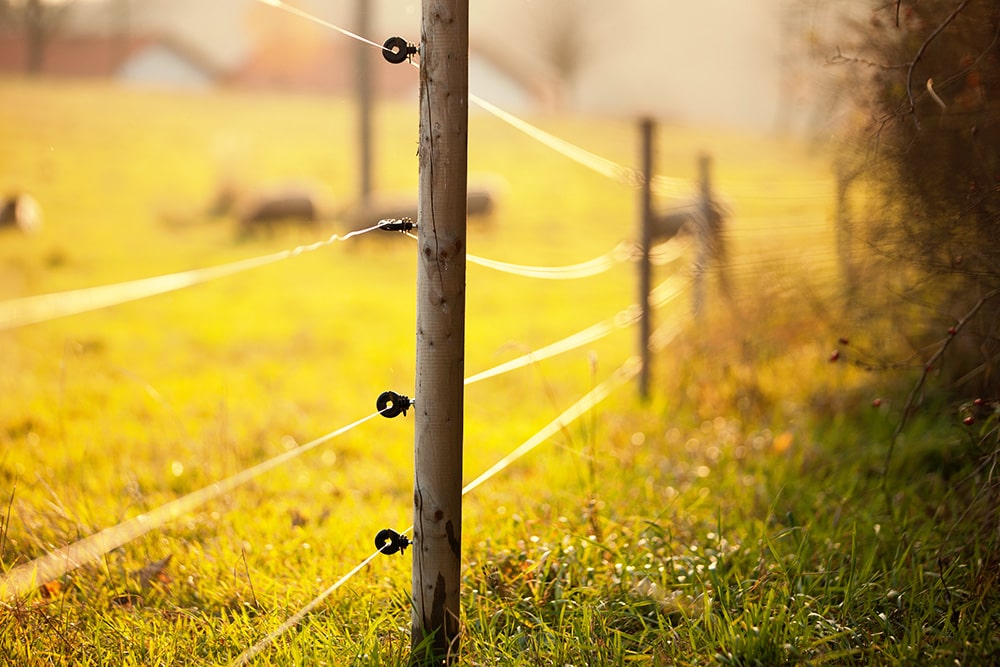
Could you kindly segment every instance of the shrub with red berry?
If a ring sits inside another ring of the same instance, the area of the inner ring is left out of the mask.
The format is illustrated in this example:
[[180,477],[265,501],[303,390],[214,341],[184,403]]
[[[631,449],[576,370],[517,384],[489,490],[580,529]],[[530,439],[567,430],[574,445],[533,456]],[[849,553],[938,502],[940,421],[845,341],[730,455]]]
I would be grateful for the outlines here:
[[946,331],[952,342],[940,369],[942,381],[968,394],[1000,395],[1000,122],[1000,49],[996,46],[1000,27],[1000,1],[958,2],[951,0],[872,1],[869,18],[852,23],[853,44],[838,39],[834,59],[852,70],[844,93],[853,93],[861,114],[871,120],[848,145],[861,146],[854,158],[842,158],[878,193],[864,223],[869,243],[890,279],[889,307],[877,305],[904,328],[902,338],[928,345]]

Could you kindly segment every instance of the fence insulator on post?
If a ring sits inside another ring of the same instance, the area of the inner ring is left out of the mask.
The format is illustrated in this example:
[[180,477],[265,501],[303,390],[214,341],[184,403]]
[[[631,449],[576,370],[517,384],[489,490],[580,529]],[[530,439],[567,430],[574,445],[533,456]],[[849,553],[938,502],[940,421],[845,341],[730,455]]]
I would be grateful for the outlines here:
[[413,567],[412,664],[452,664],[457,661],[460,627],[460,568],[461,562],[467,188],[468,89],[468,0],[423,0],[420,58],[420,97],[416,384]]
[[391,555],[397,553],[403,554],[406,548],[413,543],[403,534],[391,529],[382,529],[376,535],[374,539],[375,546],[379,553],[386,555]]

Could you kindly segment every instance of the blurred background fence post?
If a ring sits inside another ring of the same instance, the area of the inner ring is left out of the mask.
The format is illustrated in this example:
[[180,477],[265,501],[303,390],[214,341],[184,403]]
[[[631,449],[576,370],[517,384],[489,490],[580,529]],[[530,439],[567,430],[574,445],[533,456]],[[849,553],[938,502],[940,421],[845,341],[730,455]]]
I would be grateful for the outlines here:
[[[371,68],[372,51],[369,45],[359,41],[355,45],[357,65],[356,78],[358,111],[358,142],[359,156],[358,193],[360,210],[367,210],[372,189],[372,126],[373,90]],[[371,13],[370,8],[370,0],[357,0],[356,15],[358,33],[362,35],[370,34]]]
[[638,282],[640,315],[639,328],[639,354],[642,366],[638,378],[638,388],[640,399],[645,400],[649,399],[651,317],[649,297],[651,288],[651,272],[650,249],[653,236],[652,201],[653,155],[654,123],[651,118],[644,118],[639,122],[640,138],[640,162],[642,173],[642,180],[639,198],[640,249],[641,253]]
[[837,169],[836,178],[835,219],[837,252],[843,286],[842,292],[848,303],[855,296],[856,281],[851,252],[853,240],[851,212],[849,200],[849,191],[852,183],[857,176],[857,172],[851,173],[843,165]]
[[705,303],[705,283],[708,264],[711,255],[712,233],[712,219],[715,212],[712,198],[710,178],[711,160],[710,155],[702,153],[698,160],[699,184],[699,210],[697,215],[693,216],[695,224],[695,239],[696,245],[693,272],[693,313],[696,319],[701,319],[704,313]]
[[460,567],[461,563],[464,379],[468,114],[468,0],[423,0],[420,58],[420,108],[415,425],[414,532],[412,587],[412,664],[454,664],[457,660],[460,631]]

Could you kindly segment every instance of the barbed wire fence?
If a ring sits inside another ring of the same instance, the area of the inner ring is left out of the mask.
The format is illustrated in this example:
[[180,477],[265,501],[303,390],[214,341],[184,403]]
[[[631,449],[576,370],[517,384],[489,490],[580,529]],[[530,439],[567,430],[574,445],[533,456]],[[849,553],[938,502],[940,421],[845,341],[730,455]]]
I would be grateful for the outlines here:
[[[361,426],[398,405],[390,405],[358,419],[302,445],[115,526],[103,530],[8,571],[0,579],[0,599],[9,600],[27,595],[37,586],[57,578],[187,514],[194,509],[254,479]],[[275,253],[226,264],[114,284],[0,302],[0,330],[22,327],[187,288],[313,252],[383,228],[400,221],[380,221],[369,228]],[[639,189],[648,183],[650,192],[669,197],[690,197],[693,187],[682,179],[657,176],[620,165],[559,138],[471,93],[470,100],[502,121],[574,161],[626,187]],[[551,280],[574,280],[597,276],[620,264],[642,260],[663,264],[679,261],[688,251],[676,241],[651,254],[649,245],[622,244],[594,259],[566,266],[535,266],[510,263],[469,255],[468,261],[490,269],[532,279]],[[639,357],[631,357],[601,383],[532,436],[462,488],[463,497],[488,482],[648,368]],[[644,315],[643,304],[636,304],[605,320],[507,362],[464,378],[467,385],[483,381],[600,340],[614,331],[635,325]],[[246,664],[300,621],[384,551],[380,547],[230,663],[234,665]],[[650,309],[660,309],[691,290],[691,278],[673,275],[646,292]],[[673,321],[646,335],[645,349],[661,350],[679,335],[683,324]],[[379,49],[387,48],[277,0],[258,1],[288,11]],[[697,207],[706,202],[693,202],[660,211],[661,215],[678,212],[689,213],[698,225]],[[759,268],[757,261],[727,265],[739,275]],[[835,263],[836,255],[820,251],[811,261]],[[817,185],[803,197],[827,197]],[[750,189],[740,196],[759,196]],[[763,227],[764,233],[780,227]],[[412,526],[398,533],[406,536]]]

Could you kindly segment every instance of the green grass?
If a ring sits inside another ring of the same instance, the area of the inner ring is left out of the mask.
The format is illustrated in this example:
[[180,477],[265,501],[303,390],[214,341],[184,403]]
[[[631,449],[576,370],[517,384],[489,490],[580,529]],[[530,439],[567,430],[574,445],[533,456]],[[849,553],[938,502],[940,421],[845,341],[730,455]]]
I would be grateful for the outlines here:
[[[824,156],[786,142],[665,126],[659,129],[658,163],[663,174],[693,177],[697,152],[712,152],[718,189],[730,193],[737,308],[727,307],[715,290],[702,328],[692,327],[686,299],[656,315],[685,322],[685,334],[655,359],[652,402],[640,405],[629,386],[465,499],[462,664],[478,665],[789,664],[989,664],[1000,652],[995,420],[965,427],[948,403],[928,401],[900,440],[888,477],[880,472],[909,378],[868,374],[827,360],[839,336],[865,337],[836,293],[831,200],[814,197],[815,183],[829,181]],[[415,248],[407,238],[393,237],[340,244],[278,264],[176,293],[0,333],[0,567],[4,572],[69,542],[149,510],[373,412],[379,392],[413,388]],[[352,106],[336,100],[229,93],[178,97],[85,84],[58,85],[0,81],[0,186],[26,187],[41,201],[47,220],[39,237],[0,234],[0,299],[139,278],[269,253],[316,237],[302,230],[237,243],[234,221],[201,215],[223,177],[255,184],[295,178],[323,182],[340,205],[355,191]],[[412,421],[375,420],[28,595],[0,603],[0,661],[9,664],[225,664],[262,638],[371,553],[376,530],[411,523]],[[556,265],[588,260],[634,234],[636,194],[578,167],[490,117],[475,115],[470,130],[470,170],[502,174],[510,186],[492,223],[470,229],[470,252],[504,261]],[[634,300],[635,275],[625,266],[583,282],[543,283],[469,267],[466,372],[475,373],[608,318]],[[465,478],[472,479],[538,430],[635,353],[635,331],[626,330],[572,353],[467,388]],[[409,647],[409,558],[378,558],[256,659],[255,664],[405,665]],[[416,110],[393,106],[379,112],[377,185],[387,191],[416,186]],[[630,119],[537,119],[544,128],[625,165],[635,162],[637,129]],[[169,557],[161,574],[143,586],[138,571]]]

